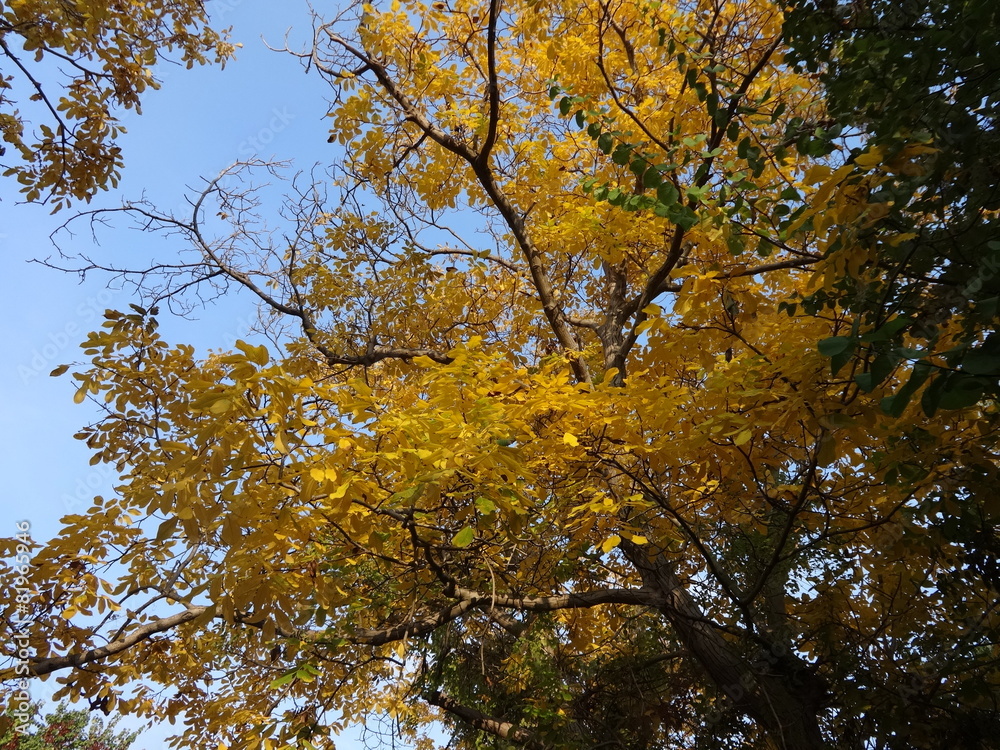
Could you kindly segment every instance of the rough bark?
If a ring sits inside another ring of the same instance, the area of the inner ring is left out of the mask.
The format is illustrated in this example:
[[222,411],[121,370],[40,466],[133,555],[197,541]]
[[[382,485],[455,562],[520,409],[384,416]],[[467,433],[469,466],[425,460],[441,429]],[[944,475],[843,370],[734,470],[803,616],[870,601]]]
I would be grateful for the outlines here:
[[646,548],[623,540],[621,548],[626,557],[638,570],[644,585],[663,601],[656,607],[669,621],[693,658],[700,664],[709,678],[736,708],[756,722],[769,736],[771,746],[776,750],[820,750],[825,747],[817,715],[825,696],[823,686],[789,650],[775,648],[770,656],[750,663],[704,614],[679,580],[670,562],[661,555],[647,553]]

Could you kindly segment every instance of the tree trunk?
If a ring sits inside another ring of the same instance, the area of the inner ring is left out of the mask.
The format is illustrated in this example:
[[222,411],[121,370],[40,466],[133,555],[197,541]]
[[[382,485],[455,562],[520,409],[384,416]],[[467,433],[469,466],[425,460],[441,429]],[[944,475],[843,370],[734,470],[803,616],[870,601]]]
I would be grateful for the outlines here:
[[658,608],[672,625],[692,657],[704,668],[709,677],[737,708],[759,725],[768,734],[773,750],[822,750],[825,746],[816,716],[826,696],[823,683],[806,669],[806,665],[787,649],[776,648],[755,664],[748,662],[713,626],[679,581],[670,562],[661,555],[650,556],[643,547],[624,540],[620,547],[628,560],[638,569],[644,585],[662,596],[665,603]]

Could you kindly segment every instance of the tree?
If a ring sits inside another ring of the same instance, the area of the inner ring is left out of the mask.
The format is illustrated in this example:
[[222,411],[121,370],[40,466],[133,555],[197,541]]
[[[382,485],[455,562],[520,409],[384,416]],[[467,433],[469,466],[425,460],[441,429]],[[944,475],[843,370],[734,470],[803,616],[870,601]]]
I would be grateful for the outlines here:
[[997,332],[1000,231],[996,219],[1000,204],[997,118],[1000,113],[1000,6],[980,0],[919,0],[904,3],[870,2],[846,4],[805,0],[797,3],[785,29],[791,46],[789,58],[818,75],[826,90],[830,120],[820,132],[804,133],[799,148],[814,154],[832,149],[831,133],[854,132],[856,167],[837,176],[838,183],[866,191],[866,209],[831,242],[829,251],[847,270],[834,289],[806,300],[808,306],[841,305],[857,316],[858,327],[842,344],[844,361],[856,351],[867,361],[859,375],[864,388],[885,378],[899,365],[912,366],[911,376],[885,406],[898,415],[923,384],[921,403],[926,412],[967,406],[1000,393],[1000,337]]
[[[239,164],[205,184],[185,217],[136,202],[117,212],[187,239],[191,255],[157,267],[110,269],[141,282],[150,301],[110,317],[87,341],[76,399],[103,403],[107,416],[78,435],[123,477],[114,497],[100,499],[33,557],[29,671],[120,711],[172,718],[183,712],[192,746],[328,746],[341,724],[387,714],[401,736],[415,738],[430,721],[445,719],[462,747],[931,748],[945,735],[957,746],[986,747],[997,730],[996,582],[968,561],[954,522],[964,512],[996,513],[994,495],[968,496],[969,477],[996,482],[996,409],[990,401],[931,416],[913,407],[888,416],[880,404],[907,375],[898,370],[868,387],[830,368],[829,351],[857,320],[840,305],[788,313],[789,301],[836,290],[842,276],[827,244],[867,210],[856,185],[835,182],[865,158],[841,166],[836,153],[794,147],[829,118],[819,85],[785,63],[781,8],[759,0],[675,3],[492,2],[364,5],[322,24],[304,60],[331,83],[331,138],[345,154],[326,182],[294,181],[274,227],[259,179],[276,165]],[[155,306],[200,285],[241,288],[260,300],[270,345],[239,341],[234,351],[203,356],[159,336]]]
[[[117,185],[123,161],[116,140],[124,130],[117,118],[116,108],[140,110],[140,97],[146,89],[160,87],[151,68],[160,60],[169,60],[175,49],[186,68],[213,58],[222,64],[234,51],[223,35],[209,28],[203,3],[196,0],[131,2],[94,2],[90,0],[16,0],[0,6],[0,53],[5,65],[5,75],[0,77],[0,136],[11,148],[12,163],[4,164],[4,175],[16,178],[27,200],[51,199],[56,210],[75,200],[88,200],[100,190]],[[0,145],[0,158],[7,149]]]
[[127,750],[138,736],[138,732],[115,732],[117,719],[106,724],[96,717],[92,718],[86,710],[72,710],[65,704],[60,704],[54,712],[47,714],[43,721],[39,704],[31,704],[30,732],[13,727],[0,736],[0,746],[6,750]]

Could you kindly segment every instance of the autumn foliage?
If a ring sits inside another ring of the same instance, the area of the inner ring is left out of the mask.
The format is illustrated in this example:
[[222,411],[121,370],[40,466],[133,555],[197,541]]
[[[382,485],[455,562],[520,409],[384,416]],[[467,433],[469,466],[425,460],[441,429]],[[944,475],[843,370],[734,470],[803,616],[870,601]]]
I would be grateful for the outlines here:
[[[148,287],[155,299],[222,278],[255,294],[278,343],[245,342],[206,357],[161,337],[150,306],[114,313],[84,344],[88,364],[76,370],[77,399],[103,403],[105,417],[78,435],[123,478],[88,514],[67,517],[64,534],[35,552],[31,671],[117,710],[187,720],[184,741],[195,747],[327,747],[343,724],[389,717],[394,732],[427,748],[426,726],[444,719],[462,747],[930,748],[953,736],[957,747],[985,747],[997,730],[997,577],[991,530],[997,515],[996,404],[985,398],[940,411],[895,398],[923,353],[878,360],[879,345],[904,327],[892,308],[872,327],[842,302],[843,281],[878,267],[880,249],[911,240],[886,228],[875,244],[858,239],[885,217],[879,186],[930,167],[934,142],[862,150],[830,116],[819,76],[786,63],[783,7],[759,0],[423,3],[395,1],[387,7],[359,6],[318,27],[309,65],[331,83],[330,139],[342,148],[327,190],[291,190],[281,246],[260,242],[259,194],[228,178],[262,172],[267,165],[239,164],[207,185],[190,217],[154,216],[150,228],[182,229],[200,260]],[[942,337],[962,335],[962,316],[940,321]]]
[[57,210],[75,200],[89,200],[97,191],[117,185],[124,159],[116,142],[124,129],[119,120],[122,109],[139,110],[142,92],[160,86],[152,68],[164,58],[190,66],[214,60],[222,63],[234,50],[220,33],[207,27],[204,4],[195,0],[127,2],[120,0],[12,0],[0,6],[0,59],[4,68],[0,80],[0,137],[7,145],[0,145],[0,163],[4,176],[15,178],[28,201],[50,200]]

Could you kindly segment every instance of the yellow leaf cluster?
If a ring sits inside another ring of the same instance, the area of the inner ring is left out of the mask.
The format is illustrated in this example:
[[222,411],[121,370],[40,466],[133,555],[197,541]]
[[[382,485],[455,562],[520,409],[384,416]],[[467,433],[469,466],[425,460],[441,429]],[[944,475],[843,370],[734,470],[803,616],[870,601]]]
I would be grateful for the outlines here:
[[[15,178],[27,200],[52,199],[55,211],[75,200],[89,200],[97,191],[118,185],[123,160],[116,141],[124,130],[114,111],[119,108],[138,110],[144,90],[160,86],[150,70],[156,63],[175,54],[188,67],[213,60],[222,64],[235,50],[224,34],[208,28],[205,7],[201,2],[153,0],[126,3],[83,0],[67,3],[60,0],[16,0],[0,6],[0,54],[6,75],[0,79],[0,137],[14,150],[17,160],[3,175]],[[46,81],[53,62],[62,77],[54,86]],[[39,123],[35,131],[28,131],[30,121]]]

